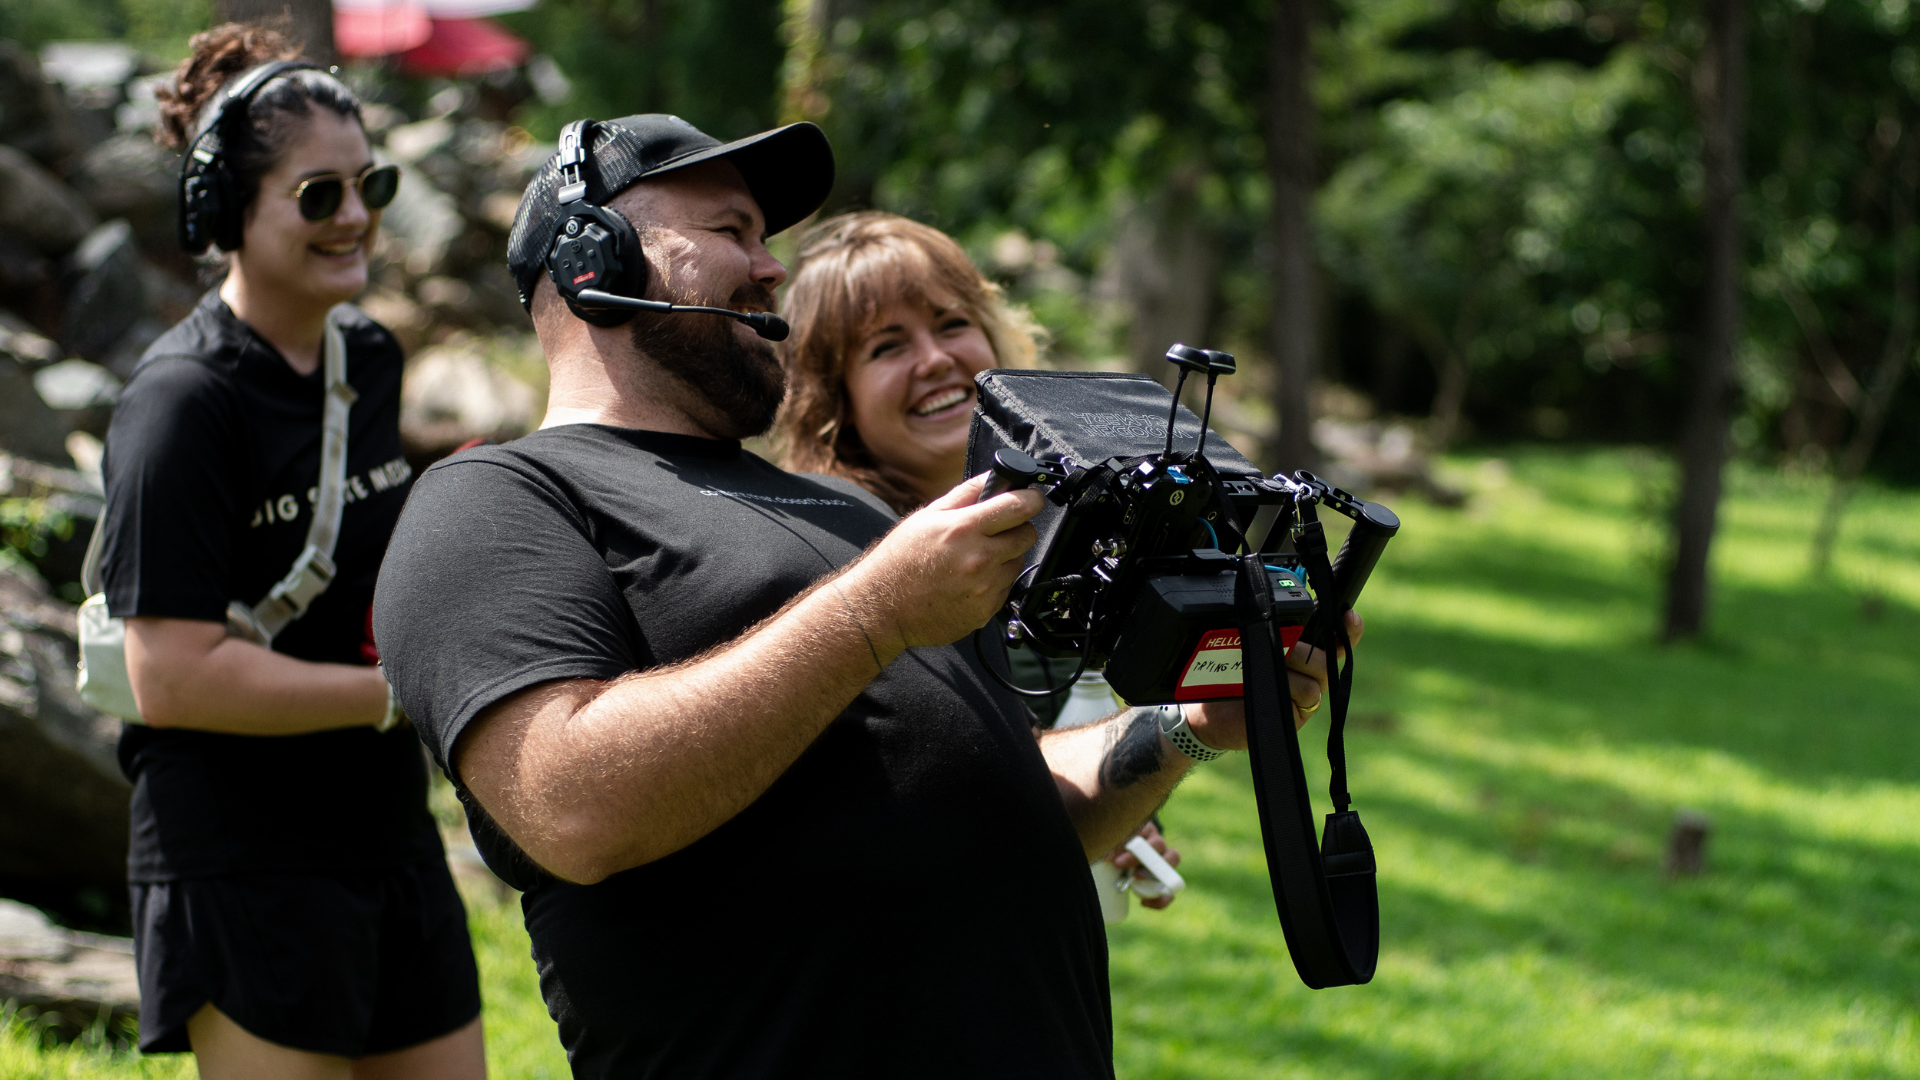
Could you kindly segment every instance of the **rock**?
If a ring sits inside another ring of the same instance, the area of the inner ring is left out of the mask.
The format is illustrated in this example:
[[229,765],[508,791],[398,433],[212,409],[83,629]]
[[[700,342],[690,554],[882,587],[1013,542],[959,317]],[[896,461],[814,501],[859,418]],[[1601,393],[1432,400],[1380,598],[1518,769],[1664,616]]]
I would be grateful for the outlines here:
[[1465,495],[1438,482],[1433,476],[1431,458],[1412,426],[1404,422],[1354,421],[1323,415],[1313,423],[1312,442],[1327,457],[1326,478],[1340,486],[1360,491],[1418,491],[1442,506],[1462,505]]
[[72,931],[58,926],[36,908],[10,900],[0,900],[0,1000],[10,999],[40,1012],[70,1037],[89,1028],[106,1013],[111,1017],[136,1017],[140,1000],[132,939]]
[[116,129],[118,110],[126,100],[126,85],[139,71],[141,60],[139,53],[131,47],[115,41],[61,41],[47,44],[41,51],[41,63],[47,77],[64,90],[80,146],[90,147],[110,137]]
[[385,147],[394,160],[411,167],[429,154],[439,150],[451,140],[455,133],[454,123],[444,116],[400,125],[386,132]]
[[24,153],[10,146],[0,146],[0,233],[9,234],[39,254],[52,257],[65,256],[94,227],[95,218],[82,199]]
[[176,245],[176,213],[179,155],[155,143],[148,134],[117,134],[82,154],[70,178],[71,185],[100,219],[124,218],[131,224],[143,248],[160,251]]
[[0,294],[9,295],[26,292],[51,282],[52,264],[48,259],[6,235],[0,233]]
[[410,275],[425,276],[437,268],[451,243],[465,231],[466,224],[454,199],[436,187],[422,171],[410,170],[403,177],[396,196],[382,216],[382,243],[391,250],[385,254],[404,265]]
[[101,225],[86,236],[70,259],[71,271],[77,278],[70,294],[62,329],[62,342],[68,351],[89,359],[101,359],[146,312],[146,291],[141,259],[130,224],[122,218]]
[[71,155],[78,145],[67,106],[58,89],[45,77],[40,62],[32,53],[15,42],[0,40],[0,142],[17,149],[44,164],[57,164]]
[[13,883],[28,882],[43,890],[101,890],[110,900],[124,897],[130,787],[120,774],[115,752],[121,724],[85,706],[75,689],[75,607],[50,597],[42,583],[24,573],[0,566],[0,875]]
[[31,368],[11,354],[0,353],[0,450],[43,461],[56,461],[65,458],[64,440],[72,426],[44,401],[34,387]]
[[30,367],[56,362],[63,357],[56,343],[36,332],[29,324],[8,312],[0,311],[0,354],[5,354]]
[[474,438],[511,439],[527,432],[536,421],[537,398],[533,389],[490,364],[484,356],[467,342],[453,342],[427,350],[408,363],[402,385],[401,431],[410,456],[437,457]]
[[33,376],[33,384],[43,401],[56,410],[71,411],[113,404],[117,399],[122,382],[104,367],[84,360],[74,359],[59,362],[40,369]]

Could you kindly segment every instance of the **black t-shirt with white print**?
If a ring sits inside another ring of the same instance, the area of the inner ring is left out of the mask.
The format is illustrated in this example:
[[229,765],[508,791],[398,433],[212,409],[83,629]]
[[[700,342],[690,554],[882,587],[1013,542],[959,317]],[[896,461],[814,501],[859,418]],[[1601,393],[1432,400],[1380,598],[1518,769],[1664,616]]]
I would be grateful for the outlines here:
[[[110,613],[225,622],[229,601],[256,603],[282,578],[304,546],[317,499],[324,390],[323,369],[303,377],[211,291],[190,315],[149,347],[121,396],[106,439],[102,577]],[[119,745],[121,766],[134,786],[129,876],[135,881],[392,865],[441,850],[425,803],[425,771],[417,739],[405,726],[382,736],[369,727],[274,738],[128,725]],[[412,479],[397,433],[402,352],[388,331],[358,313],[343,326],[349,382],[359,396],[349,411],[347,482],[332,585],[274,639],[274,650],[307,661],[370,664],[370,606],[382,556]]]
[[[496,871],[520,889],[545,997],[578,1077],[1112,1077],[1105,938],[1083,851],[1018,700],[991,684],[967,648],[913,648],[888,666],[765,793],[735,817],[679,852],[586,886],[557,881],[531,864],[462,789],[482,852]],[[685,660],[734,639],[886,532],[893,517],[850,482],[786,474],[733,443],[593,425],[565,425],[445,460],[420,477],[390,546],[376,601],[375,630],[398,694],[443,768],[460,733],[482,709],[519,689],[559,678],[607,678]]]

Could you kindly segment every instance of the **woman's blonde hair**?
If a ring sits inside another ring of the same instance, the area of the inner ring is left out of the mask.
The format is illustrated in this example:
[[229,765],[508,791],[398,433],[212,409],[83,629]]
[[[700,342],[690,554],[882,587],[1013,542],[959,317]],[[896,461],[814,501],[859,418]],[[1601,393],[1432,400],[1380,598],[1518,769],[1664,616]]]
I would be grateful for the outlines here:
[[956,241],[943,232],[901,216],[877,211],[864,211],[831,218],[810,230],[804,239],[785,295],[784,314],[794,330],[782,349],[790,387],[774,430],[784,469],[847,477],[872,491],[903,514],[922,501],[895,471],[872,457],[852,424],[846,381],[846,362],[888,306],[900,302],[958,306],[985,332],[998,367],[1032,367],[1046,334],[1024,309],[1006,303],[1000,288],[981,274]]

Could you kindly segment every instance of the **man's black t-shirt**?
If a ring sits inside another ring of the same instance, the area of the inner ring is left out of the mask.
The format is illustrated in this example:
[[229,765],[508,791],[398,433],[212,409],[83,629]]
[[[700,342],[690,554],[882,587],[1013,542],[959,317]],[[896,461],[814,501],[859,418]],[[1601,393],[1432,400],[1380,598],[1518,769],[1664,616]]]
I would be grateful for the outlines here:
[[[323,372],[300,376],[211,291],[193,313],[150,346],[117,404],[106,443],[103,578],[110,613],[224,622],[230,600],[256,604],[285,573],[304,546],[317,497],[324,388]],[[241,736],[127,724],[119,748],[122,767],[134,787],[130,878],[135,881],[388,865],[439,851],[438,835],[425,806],[426,774],[417,739],[404,729],[380,735],[368,727],[285,737]],[[346,504],[334,557],[338,573],[328,590],[274,639],[274,650],[306,660],[355,664],[370,663],[369,612],[379,565],[412,478],[398,439],[398,396],[403,356],[389,333],[362,315],[343,326],[350,383],[359,395],[349,414]]]
[[[561,882],[536,869],[466,796],[478,843],[492,866],[520,889],[544,992],[578,1077],[952,1076],[1111,1077],[1111,1033],[1104,933],[1081,847],[1018,701],[991,685],[967,652],[944,646],[911,650],[894,661],[754,804],[691,846],[588,887]],[[886,531],[892,518],[849,483],[788,475],[728,441],[574,424],[449,459],[421,476],[392,541],[376,601],[376,632],[397,692],[443,768],[460,733],[478,712],[516,690],[553,679],[613,677],[686,659],[735,638]]]

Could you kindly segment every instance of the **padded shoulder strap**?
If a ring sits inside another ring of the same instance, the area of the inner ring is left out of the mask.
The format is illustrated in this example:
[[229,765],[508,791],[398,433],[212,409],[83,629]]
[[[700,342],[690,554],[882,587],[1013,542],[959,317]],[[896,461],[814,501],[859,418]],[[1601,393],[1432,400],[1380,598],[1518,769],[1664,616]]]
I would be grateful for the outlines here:
[[[1304,984],[1315,989],[1369,982],[1374,974],[1379,946],[1379,919],[1373,851],[1357,813],[1344,805],[1344,760],[1335,762],[1341,804],[1329,816],[1319,845],[1290,703],[1284,655],[1273,635],[1271,601],[1260,554],[1245,556],[1235,590],[1241,630],[1247,731],[1257,803],[1273,892],[1291,957]],[[1336,724],[1344,720],[1346,701],[1337,681],[1331,688]],[[1313,573],[1317,596],[1332,596],[1326,576]],[[1330,656],[1332,640],[1323,640]]]
[[312,601],[324,592],[337,572],[331,557],[337,542],[344,503],[349,411],[358,396],[348,382],[344,336],[339,324],[352,310],[343,304],[330,311],[326,324],[324,350],[325,392],[319,496],[305,547],[286,576],[251,610],[264,644],[307,610]]

